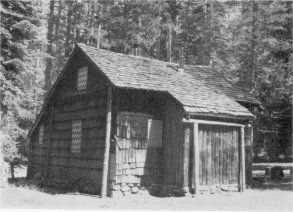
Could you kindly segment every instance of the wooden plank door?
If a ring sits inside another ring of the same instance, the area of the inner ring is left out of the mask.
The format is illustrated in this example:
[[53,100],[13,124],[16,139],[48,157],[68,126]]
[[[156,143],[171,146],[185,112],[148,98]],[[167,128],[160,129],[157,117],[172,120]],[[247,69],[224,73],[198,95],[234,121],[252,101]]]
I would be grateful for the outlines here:
[[225,185],[238,184],[239,180],[239,171],[240,163],[239,165],[240,157],[240,127],[227,126],[213,125],[199,124],[199,166],[199,182],[200,186]]

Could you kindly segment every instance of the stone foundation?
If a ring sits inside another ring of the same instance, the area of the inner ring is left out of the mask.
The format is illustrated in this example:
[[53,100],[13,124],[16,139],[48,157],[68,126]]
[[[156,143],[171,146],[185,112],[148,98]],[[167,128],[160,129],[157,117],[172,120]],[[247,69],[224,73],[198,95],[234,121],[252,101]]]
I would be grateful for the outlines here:
[[[134,194],[144,195],[145,194],[161,197],[169,197],[174,196],[176,197],[189,196],[194,194],[194,189],[187,187],[181,187],[170,185],[157,184],[153,184],[149,186],[142,186],[139,184],[124,184],[126,183],[117,184],[111,183],[109,186],[109,197],[115,197],[113,198],[126,196]],[[213,194],[225,192],[238,192],[238,185],[222,185],[204,186],[200,186],[199,190],[200,194]]]
[[131,184],[133,183],[127,184],[123,183],[119,184],[113,184],[113,183],[109,185],[109,196],[112,197],[120,197],[135,194],[143,195],[145,194],[149,194],[155,196],[167,197],[168,196],[185,196],[185,192],[186,193],[184,189],[176,186],[168,185],[157,184],[153,184],[149,186],[142,186],[139,184]]

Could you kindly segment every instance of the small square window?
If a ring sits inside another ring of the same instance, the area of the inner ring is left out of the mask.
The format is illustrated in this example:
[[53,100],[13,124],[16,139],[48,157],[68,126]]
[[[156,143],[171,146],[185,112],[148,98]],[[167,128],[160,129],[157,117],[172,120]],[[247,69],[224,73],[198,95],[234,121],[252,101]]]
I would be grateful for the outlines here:
[[82,67],[84,68],[80,68],[78,71],[77,78],[77,90],[80,91],[85,90],[87,86],[87,79],[88,71],[88,67]]
[[41,125],[39,129],[39,145],[42,145],[43,144],[44,136],[44,125]]
[[72,137],[71,152],[74,153],[80,153],[81,147],[81,143],[82,127],[82,121],[80,120],[76,121],[73,121],[72,124]]

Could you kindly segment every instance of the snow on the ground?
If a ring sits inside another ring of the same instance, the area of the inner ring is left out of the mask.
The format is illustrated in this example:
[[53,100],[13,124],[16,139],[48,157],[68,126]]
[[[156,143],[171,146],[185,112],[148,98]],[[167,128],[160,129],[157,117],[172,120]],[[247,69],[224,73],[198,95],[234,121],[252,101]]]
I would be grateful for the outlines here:
[[82,194],[61,194],[53,195],[34,190],[29,190],[25,188],[21,188],[8,186],[8,187],[0,189],[1,193],[1,207],[8,208],[22,208],[26,209],[30,208],[47,209],[112,209],[116,210],[125,209],[130,210],[134,209],[151,210],[262,210],[266,211],[279,210],[293,210],[292,195],[292,191],[268,190],[247,190],[243,193],[236,192],[230,193],[200,195],[193,198],[191,196],[185,197],[174,197],[162,198],[145,195],[130,195],[125,197],[100,199],[99,197]]

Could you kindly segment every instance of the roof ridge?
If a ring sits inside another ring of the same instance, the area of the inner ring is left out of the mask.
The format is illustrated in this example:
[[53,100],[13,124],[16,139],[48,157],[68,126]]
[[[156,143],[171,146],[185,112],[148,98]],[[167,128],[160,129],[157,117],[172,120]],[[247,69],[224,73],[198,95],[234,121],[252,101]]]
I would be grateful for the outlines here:
[[[91,48],[92,50],[99,51],[103,51],[114,54],[125,56],[132,58],[142,59],[145,60],[149,60],[157,62],[166,63],[166,64],[175,65],[179,66],[179,63],[173,62],[169,62],[153,58],[149,58],[141,56],[136,56],[122,53],[118,52],[111,51],[106,49],[102,49],[100,48],[98,49],[92,46],[89,46],[83,43],[77,43],[77,45],[81,45],[86,47],[87,48]],[[201,65],[187,64],[183,64],[187,66],[194,67],[207,68],[211,69],[212,68],[208,65]]]
[[132,58],[142,59],[145,60],[149,60],[157,62],[160,62],[172,65],[178,65],[179,67],[179,64],[177,63],[164,61],[153,58],[149,58],[141,56],[137,56],[125,54],[124,53],[116,52],[105,49],[98,49],[94,47],[86,45],[86,44],[81,43],[77,43],[78,47],[79,46],[81,45],[96,51],[104,51],[109,53],[114,54],[125,56]]
[[[85,46],[86,48],[90,48],[97,51],[103,51],[111,53],[116,54],[133,58],[141,59],[145,60],[149,60],[157,62],[160,62],[172,65],[178,65],[179,67],[179,64],[175,62],[169,62],[153,58],[149,58],[141,56],[137,56],[125,54],[124,53],[116,52],[105,49],[98,49],[92,46],[89,46],[85,44],[81,43],[76,43],[79,45]],[[211,67],[207,65],[200,65],[188,64],[184,64],[184,65],[192,67],[198,67],[207,68],[211,69]]]

